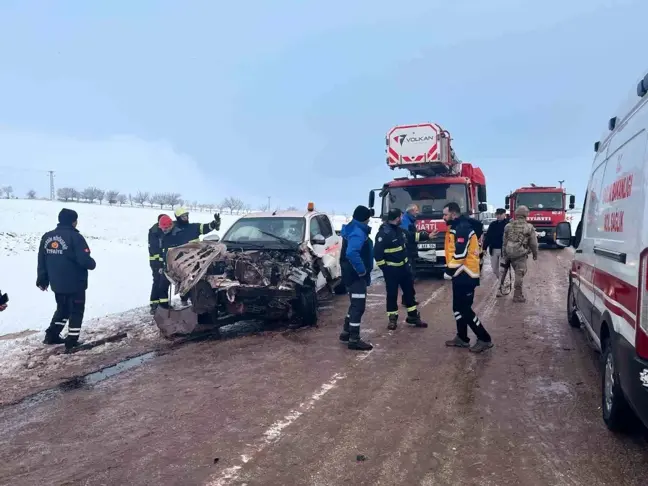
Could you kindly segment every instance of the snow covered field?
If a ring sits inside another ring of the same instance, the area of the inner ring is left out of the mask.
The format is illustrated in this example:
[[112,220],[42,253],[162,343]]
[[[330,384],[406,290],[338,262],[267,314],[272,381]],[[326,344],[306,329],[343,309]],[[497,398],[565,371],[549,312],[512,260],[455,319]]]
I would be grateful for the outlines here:
[[[161,212],[172,213],[153,208],[124,207],[81,203],[68,203],[33,200],[9,200],[1,199],[0,207],[0,289],[10,295],[9,308],[0,314],[0,336],[27,330],[43,331],[48,325],[55,305],[52,292],[42,292],[36,288],[37,249],[42,234],[56,226],[58,212],[64,207],[76,210],[79,215],[79,230],[87,240],[98,267],[90,272],[85,319],[87,326],[94,319],[148,305],[151,276],[148,260],[147,245],[147,231]],[[218,235],[222,235],[240,216],[224,214]],[[210,222],[213,214],[205,212],[190,212],[191,222]],[[334,217],[334,225],[338,230],[346,220],[344,216]]]

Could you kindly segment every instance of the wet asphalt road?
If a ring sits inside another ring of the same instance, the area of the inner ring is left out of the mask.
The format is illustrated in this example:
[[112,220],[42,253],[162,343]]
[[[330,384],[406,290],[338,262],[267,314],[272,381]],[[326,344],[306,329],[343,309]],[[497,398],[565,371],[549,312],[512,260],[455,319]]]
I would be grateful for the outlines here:
[[371,286],[363,333],[376,347],[369,353],[351,352],[336,341],[348,300],[341,296],[324,306],[319,328],[294,332],[274,332],[213,342],[191,343],[87,389],[74,390],[37,404],[0,408],[0,484],[23,485],[432,485],[648,485],[648,443],[642,433],[617,437],[606,430],[600,417],[600,380],[595,353],[588,345],[584,332],[568,328],[565,309],[567,274],[571,252],[542,251],[538,263],[531,263],[526,283],[528,302],[522,305],[495,298],[494,279],[486,267],[475,308],[494,338],[495,348],[481,355],[444,347],[442,342],[455,334],[448,283],[438,279],[417,283],[418,298],[429,329],[412,329],[402,325],[393,333],[386,331],[382,285]]

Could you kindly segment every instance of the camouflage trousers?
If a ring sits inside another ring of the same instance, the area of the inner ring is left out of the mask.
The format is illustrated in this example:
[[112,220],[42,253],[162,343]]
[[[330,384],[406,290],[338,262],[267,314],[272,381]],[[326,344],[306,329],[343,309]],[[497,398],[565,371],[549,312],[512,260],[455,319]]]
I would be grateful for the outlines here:
[[510,263],[515,275],[514,288],[514,294],[513,296],[514,300],[524,301],[525,299],[523,293],[523,283],[524,277],[527,271],[527,256],[516,259],[510,261]]

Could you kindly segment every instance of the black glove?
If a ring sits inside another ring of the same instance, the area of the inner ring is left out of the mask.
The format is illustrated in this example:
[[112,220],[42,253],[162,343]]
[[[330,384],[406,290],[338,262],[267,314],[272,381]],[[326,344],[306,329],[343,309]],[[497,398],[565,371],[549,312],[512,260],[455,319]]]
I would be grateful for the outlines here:
[[426,231],[420,231],[419,234],[420,239],[429,239],[429,233]]
[[216,213],[215,215],[214,213],[214,229],[219,231],[221,223],[221,219],[220,214]]

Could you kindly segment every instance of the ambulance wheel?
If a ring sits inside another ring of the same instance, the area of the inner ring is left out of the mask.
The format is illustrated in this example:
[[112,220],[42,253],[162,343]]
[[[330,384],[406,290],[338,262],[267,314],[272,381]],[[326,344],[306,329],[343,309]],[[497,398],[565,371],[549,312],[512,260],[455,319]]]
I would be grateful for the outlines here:
[[573,291],[571,279],[570,280],[568,288],[567,305],[567,314],[569,325],[574,328],[580,328],[581,324],[579,319],[577,315],[577,309],[575,296]]
[[608,337],[602,343],[603,354],[602,359],[602,409],[603,419],[608,429],[614,432],[623,432],[627,430],[630,423],[630,417],[632,417],[632,413],[624,396],[620,384],[620,379],[616,363],[612,339]]

